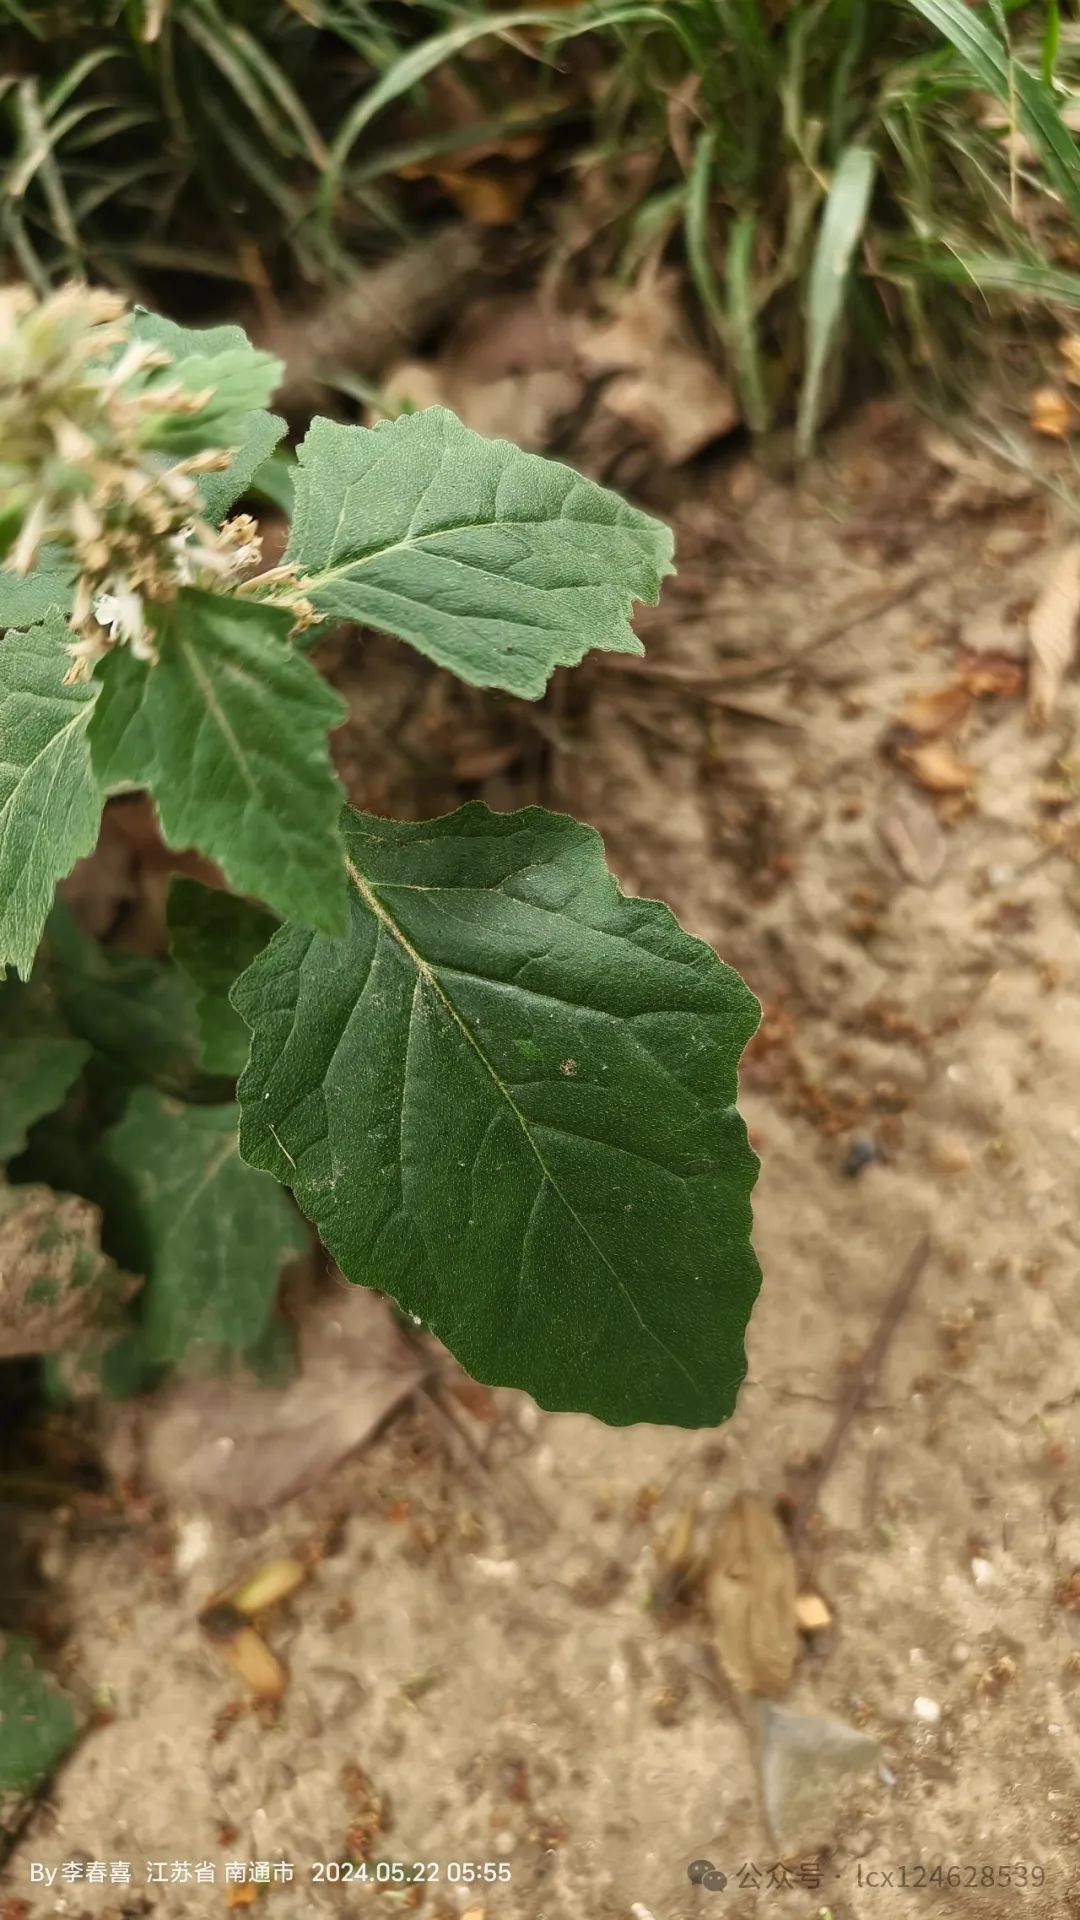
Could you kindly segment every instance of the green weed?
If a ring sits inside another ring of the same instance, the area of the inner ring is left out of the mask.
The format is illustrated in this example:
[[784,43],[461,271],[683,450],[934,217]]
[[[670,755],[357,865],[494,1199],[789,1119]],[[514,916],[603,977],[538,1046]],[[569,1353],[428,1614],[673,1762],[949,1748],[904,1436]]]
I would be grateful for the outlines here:
[[527,217],[560,246],[561,213],[588,181],[593,203],[609,195],[588,250],[592,269],[629,276],[658,252],[682,257],[753,430],[795,413],[804,450],[837,383],[840,349],[926,374],[944,389],[974,352],[987,315],[1023,331],[1080,302],[1079,31],[1056,6],[958,0],[597,0],[500,10],[475,0],[369,4],[354,0],[101,0],[93,7],[0,0],[11,52],[0,85],[0,140],[5,148],[0,241],[19,272],[40,287],[72,270],[138,288],[162,272],[247,281],[255,290],[331,284],[453,206],[429,176],[458,156],[536,128],[545,144]]

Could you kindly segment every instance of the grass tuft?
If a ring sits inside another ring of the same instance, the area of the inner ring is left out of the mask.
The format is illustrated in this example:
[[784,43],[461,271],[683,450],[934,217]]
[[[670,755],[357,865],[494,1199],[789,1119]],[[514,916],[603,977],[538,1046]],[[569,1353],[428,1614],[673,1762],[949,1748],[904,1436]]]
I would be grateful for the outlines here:
[[466,200],[467,170],[533,153],[523,216],[560,246],[568,201],[591,208],[590,268],[628,277],[659,254],[681,257],[753,431],[797,414],[800,446],[810,448],[845,345],[948,384],[989,312],[1036,334],[1048,315],[1076,308],[1080,253],[1080,28],[1062,16],[1058,0],[658,0],[592,0],[508,9],[469,0],[0,0],[6,55],[0,82],[0,243],[12,269],[42,287],[73,270],[141,290],[163,273],[246,282],[254,291],[330,285]]

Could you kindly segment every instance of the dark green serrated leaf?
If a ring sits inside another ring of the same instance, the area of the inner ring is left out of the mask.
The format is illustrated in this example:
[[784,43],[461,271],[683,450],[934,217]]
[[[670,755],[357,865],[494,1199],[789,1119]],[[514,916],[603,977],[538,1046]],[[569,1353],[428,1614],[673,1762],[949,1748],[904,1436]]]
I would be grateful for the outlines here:
[[118,1243],[126,1264],[146,1274],[140,1333],[147,1360],[162,1364],[180,1361],[194,1343],[233,1349],[247,1349],[261,1339],[273,1312],[281,1263],[309,1243],[306,1230],[284,1195],[240,1159],[237,1135],[238,1108],[181,1106],[145,1089],[135,1094],[123,1119],[104,1144],[110,1169],[127,1196]]
[[0,1161],[9,1161],[25,1149],[30,1126],[60,1106],[89,1058],[90,1048],[76,1040],[45,1036],[16,1036],[0,1037],[0,1084],[3,1090],[0,1108]]
[[104,788],[145,787],[154,795],[163,835],[173,848],[196,848],[219,863],[236,890],[258,896],[280,913],[332,934],[344,926],[345,884],[338,818],[342,793],[330,762],[328,732],[346,717],[346,705],[289,642],[290,613],[263,604],[186,589],[161,612],[158,661],[147,664],[125,649],[114,650],[99,667],[101,689],[89,732],[95,773]]
[[73,602],[75,578],[74,568],[66,564],[59,548],[43,548],[38,566],[27,576],[16,575],[9,569],[0,569],[0,629],[25,628],[40,624],[54,609],[66,616]]
[[189,982],[175,966],[155,958],[104,946],[82,933],[63,904],[58,904],[49,919],[41,970],[73,1036],[88,1044],[98,1058],[93,1065],[124,1081],[150,1082],[167,1091],[186,1092],[198,1070],[199,1046],[194,1000]]
[[49,996],[10,977],[0,980],[0,1162],[6,1163],[24,1150],[29,1129],[44,1116],[59,1108],[87,1062],[91,1048],[66,1030]]
[[205,517],[213,524],[220,524],[243,496],[254,490],[259,477],[266,473],[271,457],[286,431],[286,422],[278,416],[262,412],[247,417],[240,440],[226,470],[200,475],[198,485]]
[[36,1663],[30,1643],[17,1635],[0,1635],[0,1826],[8,1825],[11,1803],[38,1790],[75,1742],[78,1732],[77,1716],[69,1699]]
[[467,682],[538,699],[556,666],[576,665],[591,648],[641,653],[628,620],[635,600],[655,605],[662,580],[672,569],[672,536],[667,528],[568,467],[475,433],[444,408],[432,408],[361,430],[317,418],[298,452],[295,518],[287,557],[302,566],[306,592],[321,613],[369,625],[407,641]]
[[165,372],[165,379],[178,379],[194,392],[214,387],[216,397],[198,414],[171,426],[161,451],[176,458],[214,445],[233,449],[232,460],[225,470],[200,476],[198,484],[206,518],[217,525],[249,488],[286,431],[284,420],[263,410],[281,379],[281,362],[253,347],[240,327],[230,324],[207,329],[189,329],[142,309],[136,309],[132,330],[137,338],[151,342],[172,355],[176,364]]
[[658,903],[625,898],[606,869],[599,836],[568,818],[533,808],[500,817],[476,802],[434,823],[399,824],[350,813],[345,831],[351,881],[351,929],[343,942],[284,928],[238,983],[232,997],[252,1030],[251,1062],[240,1083],[242,1153],[290,1186],[348,1278],[385,1289],[434,1330],[477,1378],[526,1388],[546,1407],[589,1411],[608,1421],[710,1425],[730,1415],[744,1370],[743,1331],[760,1279],[750,1240],[750,1195],[757,1164],[735,1105],[739,1054],[757,1024],[758,1006],[741,980]]
[[278,923],[275,918],[257,905],[183,876],[173,880],[168,897],[167,916],[173,958],[192,983],[202,1039],[202,1062],[207,1071],[237,1077],[247,1061],[249,1040],[247,1027],[228,999],[232,984],[268,942]]
[[92,769],[87,735],[96,688],[64,683],[71,661],[64,648],[69,635],[62,616],[54,610],[41,625],[0,638],[0,969],[12,964],[23,979],[28,978],[58,881],[95,845],[104,801]]

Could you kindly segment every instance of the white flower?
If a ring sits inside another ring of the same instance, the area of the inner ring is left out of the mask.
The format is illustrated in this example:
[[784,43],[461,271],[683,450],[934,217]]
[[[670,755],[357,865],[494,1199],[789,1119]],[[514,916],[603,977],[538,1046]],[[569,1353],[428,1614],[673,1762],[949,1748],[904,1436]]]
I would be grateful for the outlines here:
[[169,537],[167,543],[173,558],[173,568],[177,581],[182,585],[190,585],[195,581],[197,571],[195,555],[189,550],[193,535],[193,528],[186,527]]
[[122,578],[114,582],[114,590],[101,593],[94,603],[93,611],[98,623],[109,630],[112,644],[129,644],[136,657],[145,660],[152,660],[156,657],[152,633],[147,628],[142,596],[131,588]]

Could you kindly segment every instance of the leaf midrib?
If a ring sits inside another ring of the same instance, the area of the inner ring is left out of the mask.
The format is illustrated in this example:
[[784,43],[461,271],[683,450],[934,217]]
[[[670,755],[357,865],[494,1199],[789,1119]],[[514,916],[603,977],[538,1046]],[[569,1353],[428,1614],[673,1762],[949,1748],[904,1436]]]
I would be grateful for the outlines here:
[[346,871],[367,909],[408,957],[422,980],[429,986],[486,1070],[500,1095],[513,1114],[548,1185],[615,1282],[643,1331],[658,1347],[681,1374],[695,1393],[700,1391],[699,1385],[676,1355],[644,1318],[626,1283],[562,1190],[534,1140],[527,1119],[448,993],[435,970],[408,938],[350,857],[346,856]]
[[[303,575],[304,591],[310,594],[375,562],[398,553],[422,548],[425,542],[474,531],[519,530],[527,536],[529,532],[559,524],[585,527],[601,533],[610,531],[614,523],[575,518],[571,520],[560,514],[529,521],[490,519],[470,521],[433,529],[427,533],[409,536],[385,546],[374,549],[362,556],[355,556],[321,571]],[[487,573],[492,578],[505,578],[503,574],[495,575],[489,569],[461,559],[452,554],[443,554],[440,558],[470,571]],[[537,591],[551,591],[538,586]]]
[[214,686],[212,679],[203,670],[195,650],[186,639],[180,638],[179,649],[186,663],[197,691],[203,701],[208,717],[220,733],[252,798],[257,801],[260,796],[259,784],[249,765],[247,757]]

